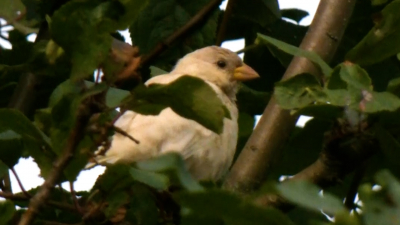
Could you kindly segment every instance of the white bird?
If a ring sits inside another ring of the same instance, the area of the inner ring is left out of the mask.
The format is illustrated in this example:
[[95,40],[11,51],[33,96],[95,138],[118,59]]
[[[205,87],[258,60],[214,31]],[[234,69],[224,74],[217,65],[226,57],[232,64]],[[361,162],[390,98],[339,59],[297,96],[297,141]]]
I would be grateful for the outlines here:
[[141,143],[136,143],[124,135],[117,133],[113,135],[110,147],[105,154],[96,156],[96,162],[101,164],[130,163],[155,157],[167,152],[177,152],[181,154],[189,171],[196,180],[219,180],[228,170],[232,163],[236,147],[238,132],[238,111],[235,101],[238,88],[238,82],[253,79],[260,76],[242,61],[237,55],[229,50],[214,46],[200,49],[189,54],[180,59],[173,70],[168,74],[156,76],[148,80],[144,85],[161,84],[167,84],[184,75],[189,75],[202,79],[213,88],[217,95],[230,112],[231,119],[224,118],[223,125],[223,132],[218,134],[206,128],[197,122],[180,116],[170,108],[166,108],[157,115],[143,115],[128,110],[116,121],[115,126],[125,131]]

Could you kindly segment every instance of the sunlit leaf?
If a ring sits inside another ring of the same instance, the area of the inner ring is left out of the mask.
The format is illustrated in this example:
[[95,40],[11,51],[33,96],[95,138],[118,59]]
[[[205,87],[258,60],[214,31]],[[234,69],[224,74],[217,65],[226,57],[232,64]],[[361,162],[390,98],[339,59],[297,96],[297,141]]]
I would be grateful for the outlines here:
[[320,190],[318,187],[312,184],[307,181],[301,180],[289,180],[278,185],[277,188],[280,194],[284,197],[290,201],[299,205],[303,207],[318,211],[322,210],[327,213],[335,214],[346,210],[341,200],[330,194],[325,192],[321,195],[319,194]]
[[320,67],[322,71],[325,76],[329,76],[331,74],[332,70],[328,64],[318,55],[316,53],[300,49],[300,48],[291,45],[268,36],[260,34],[257,35],[256,43],[269,44],[270,44],[276,47],[285,52],[295,56],[301,56],[306,58],[315,63]]

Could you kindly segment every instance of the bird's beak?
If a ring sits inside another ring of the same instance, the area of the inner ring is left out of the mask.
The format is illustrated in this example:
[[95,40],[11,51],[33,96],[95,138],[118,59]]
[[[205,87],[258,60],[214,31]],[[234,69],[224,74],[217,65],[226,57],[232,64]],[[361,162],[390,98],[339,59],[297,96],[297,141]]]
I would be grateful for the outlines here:
[[238,67],[234,70],[234,77],[233,75],[234,80],[241,81],[245,81],[254,79],[260,77],[258,73],[250,67],[248,65],[244,64],[242,66]]

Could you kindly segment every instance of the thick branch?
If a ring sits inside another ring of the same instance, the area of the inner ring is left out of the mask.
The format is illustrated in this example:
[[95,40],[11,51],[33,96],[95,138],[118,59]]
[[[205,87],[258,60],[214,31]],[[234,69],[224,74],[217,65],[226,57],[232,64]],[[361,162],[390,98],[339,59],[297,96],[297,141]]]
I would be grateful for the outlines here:
[[[360,133],[349,132],[349,133],[337,135],[332,139],[328,141],[319,158],[312,164],[291,178],[291,180],[307,180],[319,186],[323,189],[339,184],[344,178],[355,170],[363,167],[366,161],[374,155],[379,149],[379,144],[377,140],[367,135]],[[281,197],[276,195],[267,195],[256,198],[256,203],[263,206],[270,206],[278,208],[284,211],[289,210],[294,207],[292,204]],[[358,187],[359,180],[361,180],[362,175],[356,174],[355,177]],[[353,193],[357,191],[352,190],[348,190]]]
[[[225,188],[236,191],[245,192],[251,191],[259,185],[268,173],[281,148],[288,138],[295,124],[297,117],[290,115],[289,111],[281,109],[272,97],[259,122],[233,167],[224,184]],[[354,7],[356,0],[343,1],[331,0],[325,0],[320,2],[317,12],[311,25],[300,46],[301,49],[315,52],[321,56],[325,61],[329,62],[332,58],[342,37]],[[321,74],[314,64],[302,57],[295,57],[292,61],[285,73],[282,79],[287,79],[301,73],[310,73],[316,75]]]
[[31,198],[30,203],[27,211],[23,215],[18,225],[29,225],[33,220],[39,209],[47,200],[49,196],[51,191],[59,180],[64,168],[68,165],[68,163],[73,156],[74,151],[82,138],[83,138],[84,134],[85,127],[89,119],[90,114],[88,108],[89,108],[88,104],[82,103],[78,111],[77,116],[76,122],[67,139],[65,148],[64,148],[63,152],[54,164],[53,168],[50,174],[46,177],[45,181],[36,194]]
[[162,42],[157,45],[149,54],[144,57],[141,63],[144,65],[148,64],[164,51],[174,42],[187,34],[198,25],[202,22],[207,19],[209,14],[221,4],[222,0],[212,0],[204,7],[194,16],[183,26],[177,30]]

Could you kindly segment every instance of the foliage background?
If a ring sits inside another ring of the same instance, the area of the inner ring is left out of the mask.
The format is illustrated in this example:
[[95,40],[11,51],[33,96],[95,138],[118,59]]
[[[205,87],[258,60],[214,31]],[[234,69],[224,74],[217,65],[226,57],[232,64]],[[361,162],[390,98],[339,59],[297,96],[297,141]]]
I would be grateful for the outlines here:
[[[398,54],[400,50],[399,0],[388,1],[358,0],[337,51],[328,65],[315,54],[296,48],[309,28],[284,21],[282,17],[299,21],[307,14],[300,10],[280,10],[275,0],[235,1],[223,12],[218,9],[219,1],[150,0],[144,1],[127,0],[111,1],[90,0],[82,1],[67,1],[1,0],[0,17],[15,28],[7,37],[13,49],[0,49],[0,158],[1,196],[7,199],[0,204],[0,224],[259,224],[400,224],[399,147],[399,87],[400,67]],[[193,180],[185,169],[181,158],[175,154],[132,165],[110,166],[90,191],[75,193],[73,186],[69,192],[56,186],[63,181],[73,182],[86,164],[95,148],[113,132],[119,132],[110,123],[118,113],[114,109],[119,106],[147,114],[155,114],[165,107],[171,107],[178,112],[187,112],[187,108],[195,109],[183,116],[194,119],[215,132],[220,132],[223,113],[215,113],[224,109],[202,82],[195,79],[183,79],[176,83],[155,88],[145,88],[139,84],[162,70],[169,71],[178,58],[198,48],[237,38],[245,38],[246,47],[244,61],[260,73],[261,79],[242,86],[238,95],[239,125],[238,156],[253,130],[254,116],[262,113],[272,95],[281,108],[289,110],[294,115],[308,115],[313,117],[304,128],[294,128],[273,165],[265,174],[261,187],[245,196],[234,193],[221,184],[199,183]],[[46,182],[43,186],[18,193],[10,193],[9,176],[18,160],[31,156],[37,163]],[[321,69],[318,74],[302,74],[279,82],[293,55],[307,57]],[[134,48],[115,41],[124,39],[115,32],[129,27]],[[201,89],[210,101],[204,104],[188,89],[188,85]],[[203,10],[202,18],[176,36],[177,31]],[[97,84],[92,75],[97,68],[104,72],[104,82]],[[38,34],[34,43],[27,42],[26,36],[34,32]],[[177,105],[171,100],[182,97],[182,91],[187,96]],[[280,183],[282,175],[295,177]],[[302,179],[297,179],[308,169],[313,170]],[[163,98],[166,92],[172,96],[168,99]],[[316,177],[322,173],[323,179]]]

